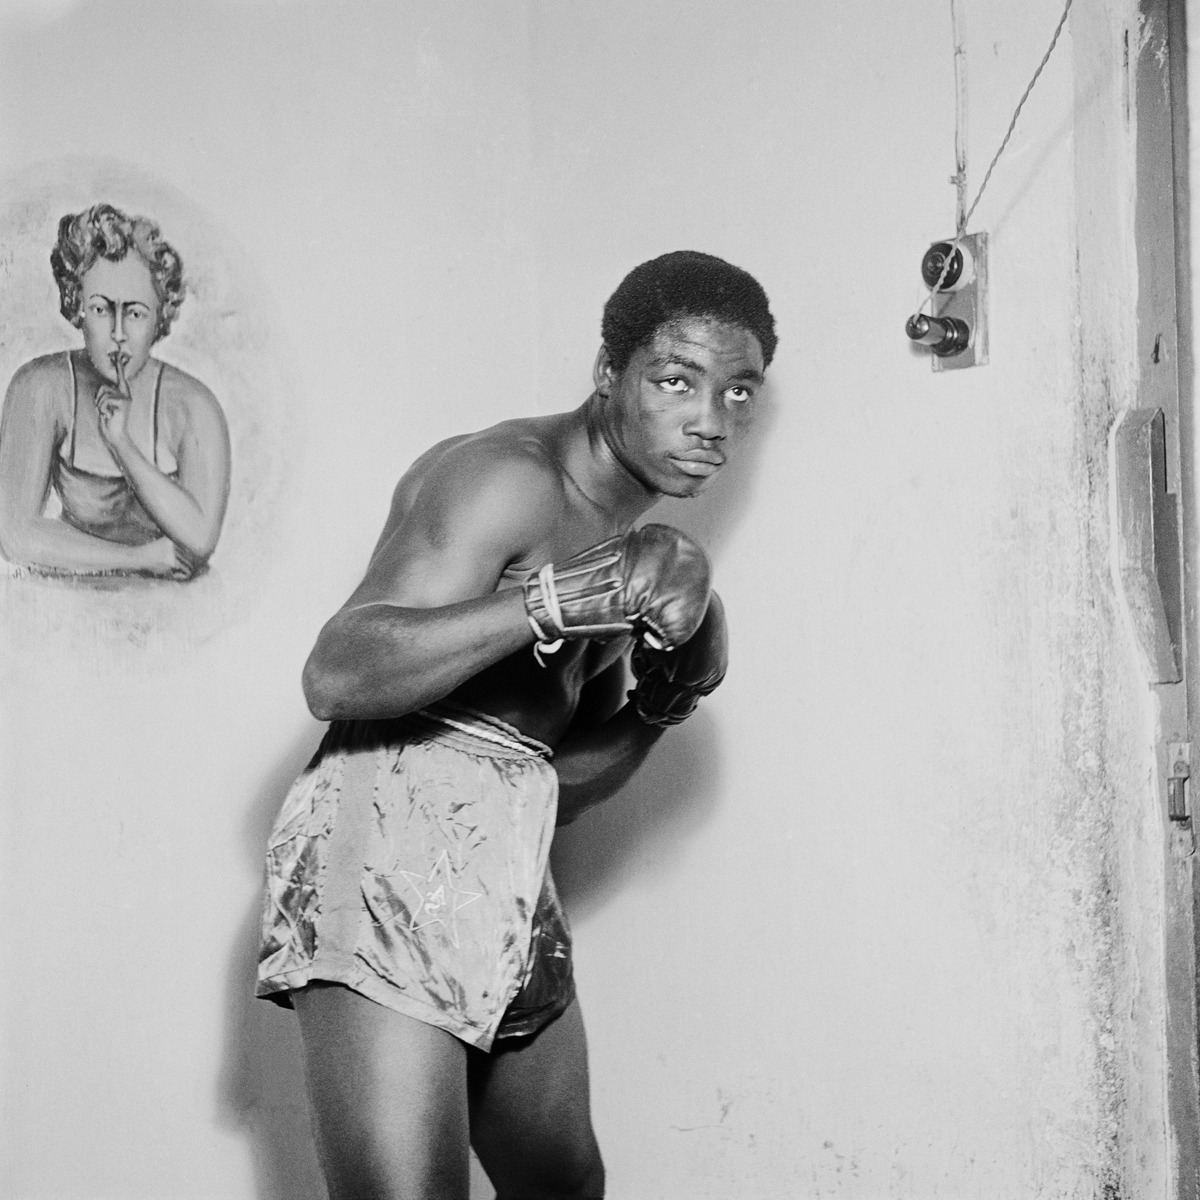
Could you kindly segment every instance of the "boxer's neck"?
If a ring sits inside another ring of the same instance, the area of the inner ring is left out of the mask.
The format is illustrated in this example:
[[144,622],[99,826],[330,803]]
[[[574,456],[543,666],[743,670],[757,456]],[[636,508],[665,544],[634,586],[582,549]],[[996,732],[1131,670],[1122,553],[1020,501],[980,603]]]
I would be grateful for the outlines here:
[[575,484],[591,502],[609,514],[619,526],[628,526],[661,497],[641,480],[616,449],[615,440],[607,432],[601,398],[594,392],[575,414],[572,430],[564,448],[563,466]]

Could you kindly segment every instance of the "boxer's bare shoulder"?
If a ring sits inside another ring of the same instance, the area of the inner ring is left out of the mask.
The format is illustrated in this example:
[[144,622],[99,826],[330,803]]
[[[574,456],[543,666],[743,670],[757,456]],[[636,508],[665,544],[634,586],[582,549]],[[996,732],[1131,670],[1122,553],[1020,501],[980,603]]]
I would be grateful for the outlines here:
[[418,458],[400,480],[393,495],[391,516],[401,518],[411,510],[419,494],[429,480],[470,488],[473,482],[495,486],[512,479],[541,491],[562,487],[563,473],[558,450],[562,421],[559,417],[509,419],[482,431],[451,437],[436,444]]
[[[562,446],[572,414],[561,415],[510,420],[484,430],[443,440],[419,457],[400,480],[394,492],[388,519],[373,553],[367,576],[352,602],[387,600],[417,607],[433,606],[491,592],[503,574],[528,570],[560,552],[564,532],[572,526],[573,497],[562,459]],[[436,560],[438,571],[427,570]]]

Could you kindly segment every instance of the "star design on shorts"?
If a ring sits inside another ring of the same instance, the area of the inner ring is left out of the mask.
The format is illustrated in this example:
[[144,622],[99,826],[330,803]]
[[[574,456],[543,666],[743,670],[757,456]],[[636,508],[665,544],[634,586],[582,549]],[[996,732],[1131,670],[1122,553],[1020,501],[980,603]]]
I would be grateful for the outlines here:
[[409,928],[414,931],[435,924],[441,924],[447,931],[455,948],[460,948],[456,917],[459,911],[481,897],[483,893],[469,891],[458,887],[455,873],[450,864],[448,852],[444,850],[427,875],[405,871],[400,871],[420,901],[411,914]]

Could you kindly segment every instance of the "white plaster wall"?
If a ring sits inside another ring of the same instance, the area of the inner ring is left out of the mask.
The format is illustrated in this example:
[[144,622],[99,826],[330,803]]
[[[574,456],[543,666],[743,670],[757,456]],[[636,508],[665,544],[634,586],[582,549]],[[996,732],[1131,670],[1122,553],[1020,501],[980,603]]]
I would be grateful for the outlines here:
[[[97,0],[42,20],[9,18],[0,59],[0,165],[14,177],[67,155],[120,160],[186,196],[226,232],[266,296],[295,387],[280,430],[297,448],[279,538],[257,592],[218,633],[78,653],[78,637],[8,638],[3,659],[5,846],[4,1114],[14,1198],[318,1197],[289,1016],[249,1000],[262,843],[283,789],[316,743],[297,681],[311,639],[361,571],[397,474],[436,438],[520,412],[571,407],[585,397],[603,300],[631,264],[671,248],[718,252],[760,275],[782,332],[762,435],[706,500],[664,513],[706,538],[734,627],[728,681],[621,796],[561,837],[555,863],[575,921],[579,983],[591,1039],[597,1125],[617,1200],[790,1196],[982,1198],[1164,1196],[1160,827],[1149,780],[1151,713],[1109,584],[1106,431],[1132,399],[1128,143],[1121,57],[1125,5],[1086,4],[1044,76],[973,224],[992,235],[992,365],[935,376],[902,338],[924,245],[953,226],[953,100],[948,13],[941,3],[614,0],[443,5]],[[1032,0],[997,5],[966,3],[972,180],[976,184],[1059,14]]]

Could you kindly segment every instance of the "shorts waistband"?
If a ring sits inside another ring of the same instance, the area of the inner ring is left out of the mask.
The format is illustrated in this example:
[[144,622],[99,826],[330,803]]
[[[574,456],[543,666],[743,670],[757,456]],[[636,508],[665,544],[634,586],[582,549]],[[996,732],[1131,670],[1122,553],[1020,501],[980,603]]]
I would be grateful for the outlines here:
[[482,742],[488,746],[521,757],[539,757],[549,760],[553,755],[553,750],[545,744],[524,734],[514,726],[490,714],[462,705],[441,701],[410,714],[413,720],[433,726],[448,740],[454,740],[455,733],[474,743]]
[[527,736],[503,720],[464,706],[441,701],[398,718],[376,719],[339,719],[331,723],[309,767],[314,767],[329,753],[358,753],[387,747],[398,748],[407,743],[437,743],[480,757],[529,761],[548,761],[553,755],[552,749],[543,743]]

